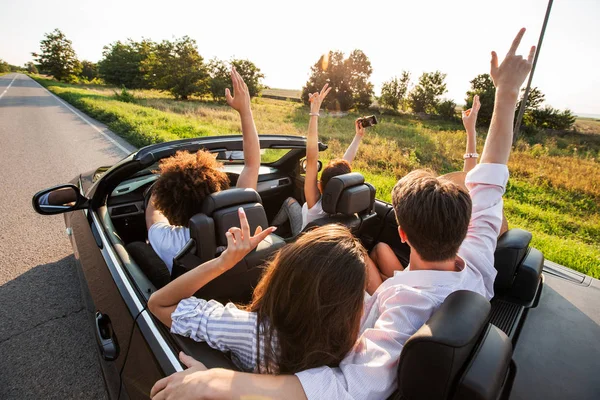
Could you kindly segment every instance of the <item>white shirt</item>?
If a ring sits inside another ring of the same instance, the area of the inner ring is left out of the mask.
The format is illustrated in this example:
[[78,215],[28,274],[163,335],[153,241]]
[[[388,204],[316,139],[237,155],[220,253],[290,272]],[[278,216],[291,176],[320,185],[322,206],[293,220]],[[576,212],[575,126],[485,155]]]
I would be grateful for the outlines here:
[[311,222],[320,218],[328,216],[328,214],[322,210],[322,203],[320,199],[313,207],[309,209],[307,203],[304,203],[302,207],[302,230]]
[[165,222],[157,222],[152,225],[148,232],[148,239],[153,249],[165,263],[170,273],[173,266],[173,259],[177,253],[181,250],[190,239],[190,232],[187,227],[179,226],[173,226]]
[[473,204],[471,220],[467,235],[458,252],[458,261],[465,266],[460,272],[434,271],[429,270],[411,271],[409,266],[405,271],[400,271],[382,284],[366,302],[361,327],[361,334],[357,342],[337,368],[320,367],[296,373],[308,399],[384,399],[390,396],[397,387],[397,368],[401,352],[406,340],[420,328],[440,306],[448,295],[457,290],[470,290],[485,296],[489,301],[493,296],[493,285],[496,274],[494,266],[494,253],[502,220],[502,198],[508,178],[508,168],[502,164],[479,164],[466,176],[466,184],[469,189]]

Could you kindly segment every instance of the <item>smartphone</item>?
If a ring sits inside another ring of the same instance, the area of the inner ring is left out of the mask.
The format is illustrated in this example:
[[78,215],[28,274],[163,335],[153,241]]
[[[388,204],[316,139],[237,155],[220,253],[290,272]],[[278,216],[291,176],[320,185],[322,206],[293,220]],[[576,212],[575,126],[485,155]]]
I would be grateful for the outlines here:
[[372,126],[377,124],[378,122],[375,116],[376,115],[373,115],[369,116],[363,117],[359,119],[359,122],[363,128],[371,127]]

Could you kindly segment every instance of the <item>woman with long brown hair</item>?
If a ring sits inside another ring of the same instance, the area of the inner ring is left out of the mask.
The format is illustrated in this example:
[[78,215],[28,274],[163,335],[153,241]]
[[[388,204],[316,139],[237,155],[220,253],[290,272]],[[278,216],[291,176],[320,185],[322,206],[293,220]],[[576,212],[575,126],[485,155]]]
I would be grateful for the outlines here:
[[259,230],[252,237],[244,211],[240,207],[239,214],[241,228],[232,228],[226,233],[228,246],[221,256],[203,264],[154,293],[149,300],[149,309],[174,333],[190,337],[195,340],[207,342],[211,347],[231,353],[234,363],[243,370],[264,373],[293,373],[319,366],[337,366],[354,344],[359,333],[366,282],[366,250],[347,228],[337,225],[329,225],[315,229],[299,237],[297,241],[282,248],[266,266],[265,273],[255,289],[251,304],[240,308],[230,302],[225,306],[216,301],[194,298],[193,294],[203,286],[237,264],[275,228]]

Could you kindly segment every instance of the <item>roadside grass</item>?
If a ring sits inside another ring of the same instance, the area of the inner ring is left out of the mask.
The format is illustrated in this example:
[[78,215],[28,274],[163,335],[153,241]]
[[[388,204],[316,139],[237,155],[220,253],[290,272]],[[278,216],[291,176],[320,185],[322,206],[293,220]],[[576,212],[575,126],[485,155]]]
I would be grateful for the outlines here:
[[[540,134],[520,139],[516,146],[509,164],[511,176],[505,197],[505,212],[510,226],[529,230],[533,235],[533,243],[548,259],[575,269],[600,279],[600,124],[595,125],[584,121],[587,131],[544,135]],[[137,146],[179,138],[240,133],[239,119],[236,112],[226,105],[195,98],[185,102],[172,100],[167,94],[149,90],[131,91],[135,98],[133,103],[118,101],[114,93],[120,90],[103,86],[69,85],[34,76],[37,81],[62,98],[93,117],[107,124],[109,128]],[[377,188],[377,198],[389,202],[391,191],[397,179],[413,169],[427,167],[441,174],[462,169],[462,158],[465,142],[464,132],[460,123],[437,120],[422,120],[410,115],[393,116],[381,115],[379,124],[368,131],[353,165],[354,169],[364,174],[366,179]],[[308,122],[308,110],[302,104],[259,97],[254,99],[252,106],[257,128],[263,134],[305,135]],[[321,156],[324,163],[335,157],[341,157],[354,136],[354,119],[361,115],[354,112],[342,117],[324,115],[319,120],[320,138],[330,147]],[[485,137],[482,133],[478,139],[478,150],[482,148]]]

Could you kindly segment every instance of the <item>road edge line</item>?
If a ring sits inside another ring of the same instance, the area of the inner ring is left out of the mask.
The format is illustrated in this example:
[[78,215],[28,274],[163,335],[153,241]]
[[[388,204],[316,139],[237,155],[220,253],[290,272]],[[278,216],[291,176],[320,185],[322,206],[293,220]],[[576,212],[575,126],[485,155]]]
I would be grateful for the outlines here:
[[102,130],[93,124],[82,115],[88,116],[81,111],[74,108],[59,97],[50,91],[34,79],[29,77],[33,82],[48,92],[52,96],[61,104],[69,110],[79,118],[103,136],[116,146],[127,155],[131,154],[132,152],[119,143],[114,139],[108,135]]

